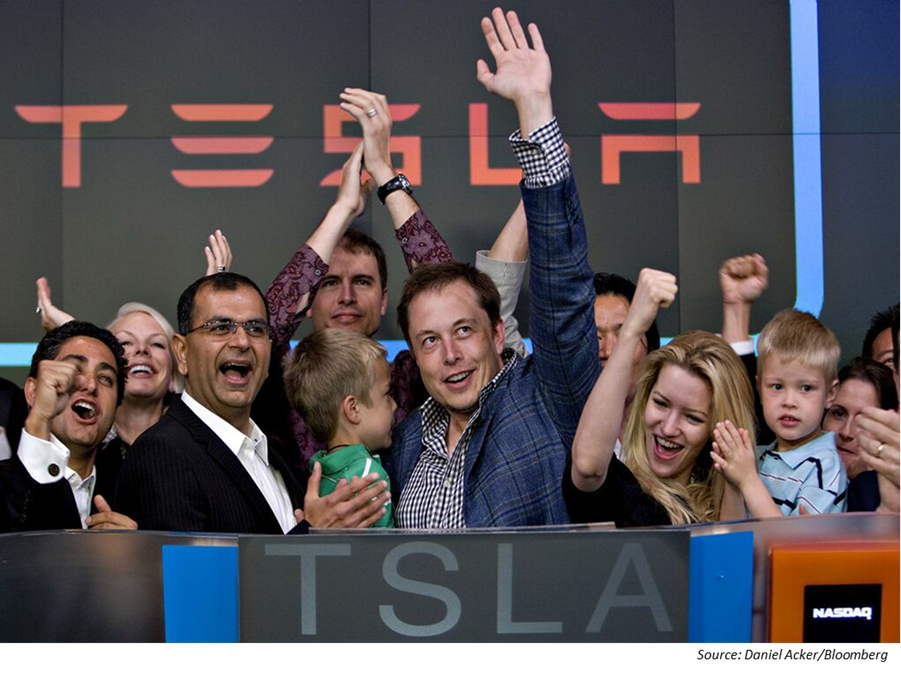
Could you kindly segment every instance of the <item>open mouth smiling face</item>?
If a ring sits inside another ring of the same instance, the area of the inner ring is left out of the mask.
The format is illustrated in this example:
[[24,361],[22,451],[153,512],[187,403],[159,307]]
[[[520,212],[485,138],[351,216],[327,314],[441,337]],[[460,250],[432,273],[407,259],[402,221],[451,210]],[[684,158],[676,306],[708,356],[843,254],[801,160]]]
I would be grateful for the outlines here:
[[249,419],[250,408],[268,373],[271,351],[271,342],[267,334],[249,333],[242,325],[246,322],[266,322],[266,312],[262,297],[251,287],[240,286],[235,290],[214,290],[210,286],[200,288],[195,298],[193,324],[199,326],[212,322],[231,321],[238,324],[235,331],[198,329],[186,335],[176,335],[174,343],[180,370],[188,377],[186,390],[191,397],[204,406],[243,431]]
[[651,470],[657,477],[672,479],[687,484],[698,458],[710,439],[709,422],[711,395],[706,383],[700,377],[676,365],[665,365],[661,370],[649,397],[644,414],[648,459]]

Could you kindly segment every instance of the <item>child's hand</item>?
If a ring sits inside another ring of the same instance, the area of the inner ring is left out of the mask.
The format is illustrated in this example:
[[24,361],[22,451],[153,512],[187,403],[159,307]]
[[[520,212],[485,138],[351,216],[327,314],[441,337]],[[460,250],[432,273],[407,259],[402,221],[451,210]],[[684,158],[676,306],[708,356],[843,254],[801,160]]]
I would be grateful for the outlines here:
[[743,428],[736,428],[731,421],[727,420],[716,424],[713,434],[714,438],[712,457],[715,469],[721,473],[728,482],[743,491],[750,478],[757,475],[755,450],[747,430]]

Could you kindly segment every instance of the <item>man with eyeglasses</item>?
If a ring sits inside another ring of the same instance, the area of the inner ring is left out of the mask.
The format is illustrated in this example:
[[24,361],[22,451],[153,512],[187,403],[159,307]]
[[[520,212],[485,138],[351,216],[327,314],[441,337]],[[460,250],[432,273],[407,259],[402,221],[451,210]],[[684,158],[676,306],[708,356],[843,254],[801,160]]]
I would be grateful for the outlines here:
[[271,354],[267,305],[261,292],[252,280],[234,273],[219,273],[199,279],[184,291],[178,303],[179,334],[174,335],[173,345],[179,370],[186,378],[185,392],[158,424],[139,437],[128,454],[117,485],[117,500],[120,510],[135,520],[145,530],[272,534],[306,531],[310,526],[366,527],[382,516],[384,505],[389,499],[384,481],[365,489],[376,480],[371,478],[343,484],[326,498],[319,498],[315,475],[306,490],[295,479],[275,448],[250,417],[252,403],[268,374]]

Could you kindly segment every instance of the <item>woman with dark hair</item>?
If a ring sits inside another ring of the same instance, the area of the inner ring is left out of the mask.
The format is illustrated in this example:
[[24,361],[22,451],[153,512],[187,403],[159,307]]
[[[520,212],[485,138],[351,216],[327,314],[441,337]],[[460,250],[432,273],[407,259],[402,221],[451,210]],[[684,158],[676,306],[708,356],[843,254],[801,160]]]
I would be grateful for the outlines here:
[[844,464],[850,480],[848,492],[848,511],[875,511],[880,502],[876,473],[868,470],[861,458],[861,447],[858,441],[858,419],[864,409],[870,407],[891,410],[898,409],[898,396],[891,369],[879,362],[867,358],[856,357],[838,372],[839,386],[834,402],[826,412],[822,425],[824,430],[835,432],[837,449]]

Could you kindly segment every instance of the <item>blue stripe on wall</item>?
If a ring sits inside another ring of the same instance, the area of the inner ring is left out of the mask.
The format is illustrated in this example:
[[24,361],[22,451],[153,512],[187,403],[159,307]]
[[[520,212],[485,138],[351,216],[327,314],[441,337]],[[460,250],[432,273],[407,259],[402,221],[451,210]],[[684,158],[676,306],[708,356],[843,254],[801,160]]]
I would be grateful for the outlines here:
[[819,316],[824,300],[823,230],[820,114],[818,17],[816,0],[790,0],[792,91],[796,272],[796,308]]
[[[28,367],[31,363],[31,358],[37,346],[36,342],[30,343],[0,343],[0,367]],[[408,349],[404,340],[384,340],[379,342],[387,349],[389,362],[393,361],[397,354],[402,350]],[[531,339],[524,339],[528,351],[532,351]],[[291,349],[297,346],[298,340],[291,340]]]

